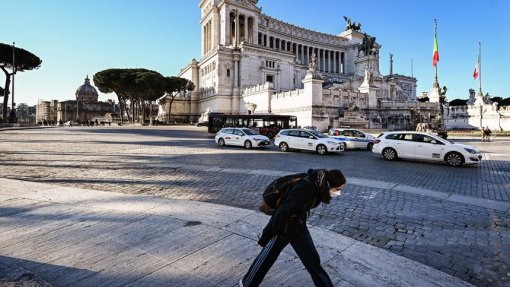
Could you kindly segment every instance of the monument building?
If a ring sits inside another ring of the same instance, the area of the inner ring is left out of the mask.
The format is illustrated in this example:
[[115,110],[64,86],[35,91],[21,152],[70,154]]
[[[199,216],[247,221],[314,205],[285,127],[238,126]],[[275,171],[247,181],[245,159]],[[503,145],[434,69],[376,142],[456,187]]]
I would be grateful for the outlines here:
[[489,95],[484,95],[480,92],[475,94],[475,89],[469,89],[469,98],[465,106],[448,106],[444,115],[444,124],[447,129],[482,129],[483,127],[487,127],[494,131],[506,131],[510,130],[510,106],[498,107],[497,103],[491,101]]
[[[288,114],[297,116],[299,126],[315,126],[322,130],[332,127],[347,126],[362,128],[376,128],[399,129],[410,128],[415,122],[432,120],[439,116],[439,103],[418,102],[416,98],[416,78],[393,73],[392,54],[390,58],[390,75],[382,75],[380,71],[380,56],[381,46],[374,37],[363,32],[360,24],[344,16],[346,28],[338,35],[327,34],[296,26],[263,14],[256,0],[201,0],[198,6],[201,11],[201,56],[199,60],[194,60],[181,70],[178,76],[188,79],[195,83],[195,89],[174,99],[171,113],[175,118],[188,116],[194,122],[205,110],[233,114],[246,114],[255,107],[254,113]],[[162,112],[168,108],[163,100]]]
[[93,121],[97,120],[99,122],[112,122],[112,114],[115,113],[115,101],[109,100],[106,102],[98,101],[98,93],[95,87],[90,84],[90,80],[87,75],[84,81],[84,84],[79,86],[75,92],[75,100],[58,101],[56,100],[48,101],[40,100],[37,106],[36,117],[36,122],[41,122],[45,121],[54,123],[71,121],[78,122]]

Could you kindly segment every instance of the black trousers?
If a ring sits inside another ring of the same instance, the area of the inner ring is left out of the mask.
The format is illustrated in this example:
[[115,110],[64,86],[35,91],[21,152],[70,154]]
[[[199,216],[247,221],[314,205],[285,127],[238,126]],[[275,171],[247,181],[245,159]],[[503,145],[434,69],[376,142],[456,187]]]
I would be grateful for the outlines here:
[[290,243],[311,276],[315,286],[322,287],[333,287],[332,282],[325,270],[322,268],[319,255],[316,249],[307,227],[304,223],[301,227],[293,228],[292,232],[282,235],[278,235],[271,239],[267,245],[263,248],[252,264],[247,273],[243,278],[242,282],[245,287],[252,287],[259,286],[265,276],[276,260],[283,249]]

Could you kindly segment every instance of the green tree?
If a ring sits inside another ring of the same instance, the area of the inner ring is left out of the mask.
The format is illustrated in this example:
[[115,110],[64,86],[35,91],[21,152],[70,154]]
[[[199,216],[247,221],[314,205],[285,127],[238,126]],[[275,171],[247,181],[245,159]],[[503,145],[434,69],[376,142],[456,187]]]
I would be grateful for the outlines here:
[[[145,69],[108,69],[96,73],[93,77],[94,83],[101,92],[108,93],[114,92],[118,97],[121,110],[121,119],[123,122],[123,115],[128,106],[128,102],[130,107],[128,114],[128,121],[134,122],[134,118],[138,118],[144,121],[144,108],[146,104],[150,104],[154,102],[153,97],[162,97],[163,84],[162,82],[163,76],[157,72]],[[159,92],[162,94],[158,96]]]
[[455,99],[449,102],[449,106],[463,106],[467,104],[467,100],[459,99]]
[[498,104],[501,106],[510,106],[510,97],[504,99]]
[[25,103],[21,103],[16,106],[17,113],[17,117],[24,120],[28,120],[29,118],[29,108],[27,104]]
[[156,72],[152,71],[138,71],[135,79],[136,89],[140,97],[141,108],[142,112],[142,123],[145,118],[145,107],[147,103],[149,110],[149,116],[150,126],[153,122],[152,113],[155,102],[164,95],[165,91],[165,78],[160,74]]
[[21,72],[29,70],[38,69],[42,62],[40,58],[30,52],[25,50],[21,48],[14,48],[15,62],[15,67],[13,67],[13,46],[1,43],[0,44],[0,68],[5,74],[6,78],[3,95],[4,95],[3,114],[4,123],[7,119],[7,108],[9,96],[10,93],[9,88],[12,76],[18,72]]
[[126,96],[124,87],[123,82],[123,74],[126,69],[109,69],[98,72],[93,77],[94,83],[102,93],[115,93],[118,99],[120,110],[120,114],[121,122],[125,121],[124,120],[124,113],[126,105]]
[[489,99],[493,102],[499,103],[497,104],[500,105],[501,105],[501,103],[503,100],[503,98],[501,97],[493,97]]
[[166,83],[165,88],[166,96],[165,101],[168,101],[168,112],[167,116],[168,118],[168,122],[170,122],[171,110],[172,105],[175,98],[180,92],[185,91],[192,91],[195,87],[194,83],[187,79],[178,77],[166,77],[165,80]]

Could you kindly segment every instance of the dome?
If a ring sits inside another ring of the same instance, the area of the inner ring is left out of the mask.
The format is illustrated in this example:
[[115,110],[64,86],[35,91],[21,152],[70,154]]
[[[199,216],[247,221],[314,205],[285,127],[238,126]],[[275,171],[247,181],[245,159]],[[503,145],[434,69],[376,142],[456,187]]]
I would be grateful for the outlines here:
[[76,91],[75,94],[77,100],[83,102],[97,102],[98,100],[98,93],[95,87],[93,87],[90,83],[88,76],[87,76],[83,85],[79,86]]

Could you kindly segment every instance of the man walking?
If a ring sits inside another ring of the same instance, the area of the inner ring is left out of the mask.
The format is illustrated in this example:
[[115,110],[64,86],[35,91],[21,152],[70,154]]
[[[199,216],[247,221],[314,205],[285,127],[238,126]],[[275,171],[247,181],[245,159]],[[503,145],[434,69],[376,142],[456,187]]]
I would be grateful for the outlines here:
[[306,225],[306,221],[311,209],[316,207],[322,202],[329,204],[332,197],[339,196],[346,183],[346,179],[340,170],[311,169],[299,180],[291,188],[281,204],[273,215],[264,229],[258,243],[263,248],[252,264],[248,271],[239,283],[241,287],[251,287],[259,285],[286,245],[290,243],[311,276],[315,286],[326,287],[333,286],[330,278],[321,265],[320,258]]

